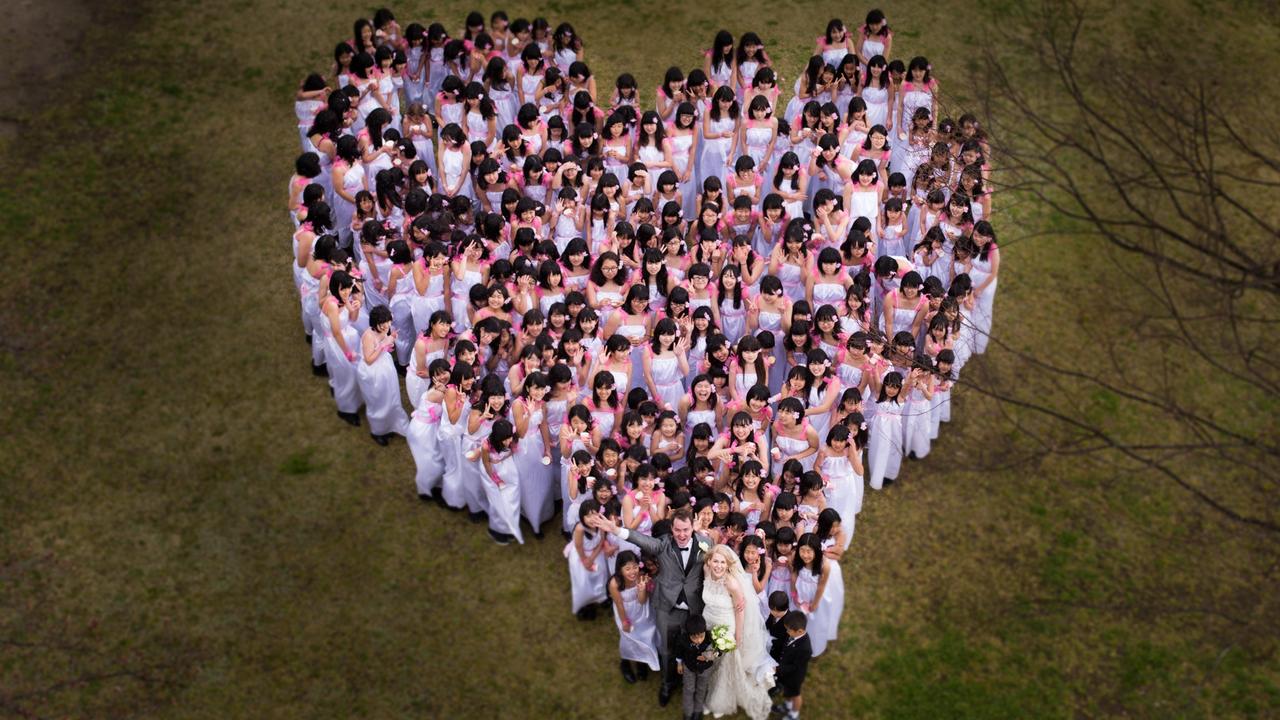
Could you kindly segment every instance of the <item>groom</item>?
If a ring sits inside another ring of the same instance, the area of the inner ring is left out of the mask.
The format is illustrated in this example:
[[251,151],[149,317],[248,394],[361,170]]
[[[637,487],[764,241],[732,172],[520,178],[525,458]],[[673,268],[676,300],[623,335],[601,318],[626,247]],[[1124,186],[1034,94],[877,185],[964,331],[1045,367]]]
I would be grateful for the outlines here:
[[659,693],[659,704],[665,707],[669,702],[676,680],[675,655],[681,630],[690,613],[700,614],[702,610],[703,561],[706,553],[714,543],[711,538],[694,532],[692,512],[687,508],[680,508],[673,513],[671,535],[658,539],[622,527],[597,513],[586,518],[587,524],[595,529],[616,535],[618,539],[630,542],[658,559],[660,568],[656,580],[656,589],[652,602],[656,627],[663,641],[662,663],[662,681]]

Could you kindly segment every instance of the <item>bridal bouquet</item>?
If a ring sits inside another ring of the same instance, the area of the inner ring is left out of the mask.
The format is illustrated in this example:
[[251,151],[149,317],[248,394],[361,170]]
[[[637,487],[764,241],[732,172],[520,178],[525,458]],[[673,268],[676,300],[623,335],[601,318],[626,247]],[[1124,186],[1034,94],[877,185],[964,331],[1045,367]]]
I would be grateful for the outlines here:
[[736,649],[736,644],[733,631],[726,625],[721,624],[712,628],[711,632],[712,640],[712,644],[716,651],[721,655],[726,654]]

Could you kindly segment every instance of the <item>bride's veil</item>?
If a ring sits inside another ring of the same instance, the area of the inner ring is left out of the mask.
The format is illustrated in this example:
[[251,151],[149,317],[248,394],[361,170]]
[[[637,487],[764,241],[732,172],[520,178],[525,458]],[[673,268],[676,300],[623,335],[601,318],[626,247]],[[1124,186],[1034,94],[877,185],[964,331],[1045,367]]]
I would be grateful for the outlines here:
[[736,579],[745,601],[744,624],[742,631],[742,644],[737,650],[742,653],[743,669],[753,673],[758,681],[767,687],[773,685],[772,676],[775,663],[766,651],[764,620],[757,608],[757,598],[753,590],[753,581],[744,569],[738,556],[730,547],[721,545],[726,549],[723,553],[729,560],[728,572]]

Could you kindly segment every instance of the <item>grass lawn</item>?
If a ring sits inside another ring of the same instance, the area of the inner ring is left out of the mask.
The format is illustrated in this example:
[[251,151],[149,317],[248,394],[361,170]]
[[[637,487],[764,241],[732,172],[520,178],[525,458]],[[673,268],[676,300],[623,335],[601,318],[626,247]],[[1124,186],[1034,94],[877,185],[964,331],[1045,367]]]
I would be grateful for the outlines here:
[[[365,6],[283,0],[148,1],[127,24],[90,27],[79,68],[49,109],[26,119],[25,132],[0,149],[10,162],[0,182],[0,225],[9,241],[0,318],[0,717],[391,717],[674,718],[655,704],[656,682],[627,687],[617,675],[617,633],[607,616],[590,624],[573,619],[559,537],[499,548],[463,516],[420,505],[413,490],[413,463],[403,441],[384,451],[336,418],[324,383],[311,376],[286,261],[289,231],[283,196],[297,148],[291,92],[306,72],[326,68],[331,48]],[[956,391],[955,419],[926,460],[909,465],[891,493],[869,493],[844,570],[848,590],[840,639],[815,665],[805,692],[808,718],[941,718],[1274,716],[1280,703],[1277,662],[1265,607],[1250,602],[1249,579],[1266,576],[1246,550],[1159,484],[1126,481],[1100,462],[1039,454],[1002,407],[979,394]],[[856,23],[868,8],[828,2],[591,3],[566,0],[504,7],[511,14],[573,21],[605,95],[619,71],[635,72],[647,100],[668,64],[693,67],[719,27],[762,34],[789,88],[830,16]],[[1063,245],[1008,242],[995,331],[1011,344],[1069,352],[1089,342],[1083,306],[1069,302],[1107,276],[1062,271]],[[965,76],[980,2],[956,5],[882,4],[896,30],[895,56],[929,55],[945,89]],[[408,2],[393,6],[401,22],[441,20],[455,30],[472,3]],[[1034,382],[1014,356],[996,349],[972,370],[1004,383]],[[1009,234],[1048,220],[1034,207],[1020,206],[1002,221]],[[1238,600],[1238,614],[1204,610]]]

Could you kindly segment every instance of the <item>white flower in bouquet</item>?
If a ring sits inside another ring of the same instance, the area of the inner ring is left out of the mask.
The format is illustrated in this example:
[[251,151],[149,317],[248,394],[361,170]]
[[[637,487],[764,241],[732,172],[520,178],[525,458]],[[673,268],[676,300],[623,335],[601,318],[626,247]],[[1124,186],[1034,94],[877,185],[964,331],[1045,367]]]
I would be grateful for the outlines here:
[[713,647],[721,654],[726,654],[736,649],[736,643],[733,633],[727,625],[716,625],[711,631]]

